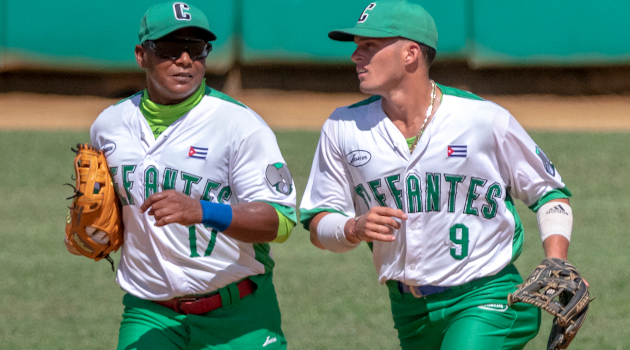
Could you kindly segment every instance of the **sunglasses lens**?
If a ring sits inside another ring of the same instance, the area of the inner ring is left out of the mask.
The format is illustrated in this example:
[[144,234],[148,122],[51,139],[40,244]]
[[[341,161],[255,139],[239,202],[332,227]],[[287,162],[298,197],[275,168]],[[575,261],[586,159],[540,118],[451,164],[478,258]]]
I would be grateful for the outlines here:
[[188,46],[188,51],[192,59],[198,59],[207,57],[208,54],[210,50],[206,48],[212,47],[208,45],[210,45],[210,44],[203,41],[199,42],[191,43]]
[[204,41],[153,41],[149,47],[160,57],[170,59],[178,59],[184,52],[188,52],[190,56],[193,60],[204,58],[208,55],[211,50],[211,44]]

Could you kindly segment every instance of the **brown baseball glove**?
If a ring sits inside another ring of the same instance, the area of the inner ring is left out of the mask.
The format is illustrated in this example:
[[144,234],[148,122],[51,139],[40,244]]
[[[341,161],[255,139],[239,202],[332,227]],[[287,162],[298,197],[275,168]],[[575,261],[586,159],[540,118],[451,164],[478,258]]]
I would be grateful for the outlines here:
[[508,304],[522,302],[534,305],[546,311],[555,316],[548,342],[547,350],[566,349],[573,339],[584,322],[590,300],[588,287],[574,266],[567,261],[556,258],[545,258],[523,284],[519,285],[516,291],[508,295]]
[[76,187],[73,186],[75,194],[67,199],[74,199],[68,215],[66,225],[66,235],[64,241],[69,251],[75,254],[80,254],[97,261],[105,257],[111,264],[113,269],[113,262],[109,254],[118,250],[123,242],[123,230],[121,206],[115,191],[110,172],[104,154],[89,144],[77,144],[77,150],[72,149],[76,154],[74,161],[74,167],[76,175]]

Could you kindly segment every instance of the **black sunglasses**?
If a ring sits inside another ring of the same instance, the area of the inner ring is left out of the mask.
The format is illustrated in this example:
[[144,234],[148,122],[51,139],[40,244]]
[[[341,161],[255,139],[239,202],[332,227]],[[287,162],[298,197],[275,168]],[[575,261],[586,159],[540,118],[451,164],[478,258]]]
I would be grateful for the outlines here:
[[148,40],[142,45],[154,52],[158,57],[175,60],[179,58],[184,52],[188,52],[192,60],[197,60],[206,58],[212,49],[211,43],[201,40],[171,41],[156,41]]

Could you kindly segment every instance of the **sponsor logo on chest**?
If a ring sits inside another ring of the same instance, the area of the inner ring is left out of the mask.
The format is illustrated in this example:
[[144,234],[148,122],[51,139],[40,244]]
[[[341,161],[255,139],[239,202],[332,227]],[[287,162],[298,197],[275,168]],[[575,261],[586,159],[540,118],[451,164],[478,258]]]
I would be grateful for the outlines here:
[[357,150],[352,152],[350,152],[347,156],[346,155],[348,164],[349,164],[355,167],[359,167],[364,165],[368,163],[371,159],[371,155],[368,151],[362,150]]

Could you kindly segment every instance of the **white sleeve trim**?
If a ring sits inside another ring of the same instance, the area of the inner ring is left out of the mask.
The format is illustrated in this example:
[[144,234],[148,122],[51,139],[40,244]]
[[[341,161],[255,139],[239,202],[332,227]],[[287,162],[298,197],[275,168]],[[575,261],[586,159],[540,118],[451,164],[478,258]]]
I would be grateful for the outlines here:
[[344,233],[344,227],[347,221],[353,219],[338,213],[331,213],[324,216],[319,222],[317,228],[317,236],[320,243],[327,249],[333,252],[342,253],[350,250],[358,246],[360,243],[352,243],[347,240]]
[[573,221],[573,216],[571,207],[568,204],[556,201],[550,201],[540,207],[537,213],[537,217],[538,225],[543,243],[550,235],[560,235],[566,238],[570,241],[571,237]]

